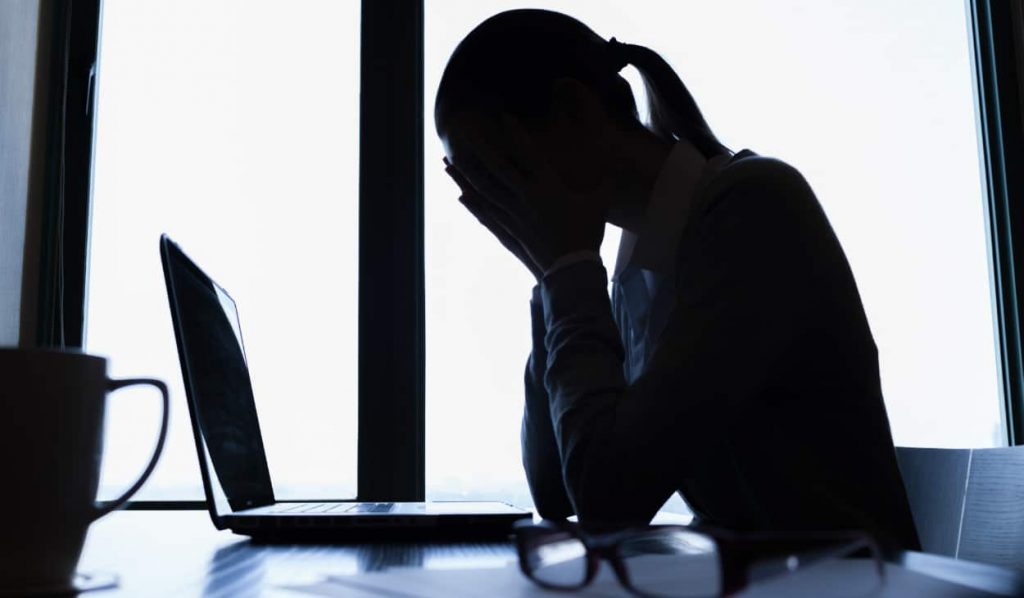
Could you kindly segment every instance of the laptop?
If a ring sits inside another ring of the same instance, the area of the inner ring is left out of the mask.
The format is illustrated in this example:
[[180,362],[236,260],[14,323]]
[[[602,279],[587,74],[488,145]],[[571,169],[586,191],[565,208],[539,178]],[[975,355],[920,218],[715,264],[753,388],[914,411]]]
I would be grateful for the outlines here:
[[159,242],[176,341],[209,512],[216,528],[268,540],[288,541],[307,538],[320,540],[507,535],[516,520],[533,516],[527,511],[499,502],[363,502],[353,501],[285,502],[276,500],[263,444],[235,301],[166,235]]

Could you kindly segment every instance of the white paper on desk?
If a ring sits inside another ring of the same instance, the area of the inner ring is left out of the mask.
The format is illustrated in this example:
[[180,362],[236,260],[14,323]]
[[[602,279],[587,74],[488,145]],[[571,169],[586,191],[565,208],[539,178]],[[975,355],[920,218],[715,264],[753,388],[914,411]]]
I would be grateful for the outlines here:
[[[389,598],[474,598],[481,596],[507,596],[512,598],[542,596],[569,596],[563,592],[548,592],[532,583],[514,566],[488,569],[448,569],[392,568],[383,572],[327,578],[324,587],[332,585],[351,591]],[[846,596],[841,589],[858,588],[857,597],[890,598],[936,597],[940,598],[981,597],[992,595],[927,576],[896,566],[886,566],[886,583],[868,588],[862,581],[865,575],[871,576],[871,563],[864,561],[833,561],[790,575],[779,577],[749,589],[740,595],[746,598],[767,598],[801,596]],[[608,566],[604,564],[597,578],[581,595],[609,598],[630,595],[620,587]]]
[[281,586],[269,592],[264,592],[259,595],[263,598],[297,598],[301,595],[337,598],[380,598],[381,594],[378,590],[364,590],[349,586],[338,584],[325,580],[313,584]]
[[[390,598],[476,598],[482,596],[498,596],[514,598],[540,596],[554,596],[569,597],[565,592],[548,592],[537,586],[521,574],[516,563],[505,567],[484,569],[444,569],[392,568],[380,573],[330,577],[329,582],[363,591],[374,590],[379,592],[378,596]],[[609,569],[603,569],[587,589],[586,596],[616,598],[630,595],[621,588]]]

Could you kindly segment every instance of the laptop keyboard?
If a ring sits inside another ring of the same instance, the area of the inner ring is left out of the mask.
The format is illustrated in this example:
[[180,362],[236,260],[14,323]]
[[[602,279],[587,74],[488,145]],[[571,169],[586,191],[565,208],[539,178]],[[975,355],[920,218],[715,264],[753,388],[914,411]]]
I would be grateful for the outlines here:
[[275,505],[269,513],[310,514],[338,512],[353,513],[388,513],[394,509],[394,503],[345,503],[332,502],[328,503],[283,503]]
[[387,513],[392,511],[394,507],[394,503],[357,503],[345,511],[349,513]]

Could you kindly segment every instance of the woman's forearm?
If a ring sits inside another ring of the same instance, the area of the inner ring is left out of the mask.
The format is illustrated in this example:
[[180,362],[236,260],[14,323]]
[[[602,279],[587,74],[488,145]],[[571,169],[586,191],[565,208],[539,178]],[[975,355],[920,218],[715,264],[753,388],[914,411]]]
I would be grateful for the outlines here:
[[523,466],[537,511],[545,518],[562,519],[575,513],[566,491],[562,471],[562,464],[552,425],[549,398],[543,383],[547,357],[544,345],[545,333],[542,308],[538,292],[535,288],[531,309],[533,333],[533,348],[524,374],[525,400],[521,436]]

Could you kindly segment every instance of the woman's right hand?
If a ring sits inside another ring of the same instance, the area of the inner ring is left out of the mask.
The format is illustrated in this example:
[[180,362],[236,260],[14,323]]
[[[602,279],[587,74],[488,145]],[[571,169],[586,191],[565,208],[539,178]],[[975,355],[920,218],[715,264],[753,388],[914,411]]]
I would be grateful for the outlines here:
[[500,219],[492,211],[502,209],[492,202],[486,201],[464,175],[444,157],[443,161],[445,165],[445,171],[459,187],[462,192],[459,201],[476,217],[478,221],[494,235],[502,245],[524,264],[530,271],[538,282],[542,277],[544,272],[534,261],[516,238],[501,224]]

